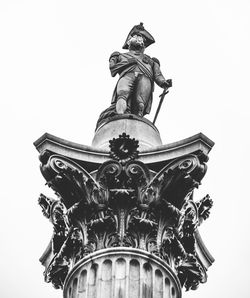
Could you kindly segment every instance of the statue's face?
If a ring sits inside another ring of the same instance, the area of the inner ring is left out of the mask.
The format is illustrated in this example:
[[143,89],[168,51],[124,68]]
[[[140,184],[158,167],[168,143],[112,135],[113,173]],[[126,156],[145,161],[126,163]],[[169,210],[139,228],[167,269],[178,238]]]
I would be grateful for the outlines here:
[[144,46],[144,40],[142,36],[140,35],[134,35],[128,40],[128,44],[130,48],[143,48]]

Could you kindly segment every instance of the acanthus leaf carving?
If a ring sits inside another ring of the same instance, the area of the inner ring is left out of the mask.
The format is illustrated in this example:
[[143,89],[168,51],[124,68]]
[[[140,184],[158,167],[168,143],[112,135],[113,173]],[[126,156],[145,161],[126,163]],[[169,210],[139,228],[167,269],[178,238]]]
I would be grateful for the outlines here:
[[209,195],[207,195],[199,201],[197,202],[198,214],[200,223],[208,218],[210,214],[210,209],[212,208],[213,204],[213,202]]
[[205,274],[204,270],[199,262],[195,256],[191,254],[186,254],[185,258],[181,261],[179,266],[178,267],[178,276],[180,280],[181,284],[185,286],[186,290],[191,290],[189,289],[195,290],[198,288],[199,284],[203,281],[203,277]]
[[[208,217],[212,202],[208,196],[197,202],[193,202],[193,192],[199,185],[206,172],[206,156],[200,152],[172,160],[157,173],[137,159],[136,141],[130,142],[128,136],[122,136],[119,141],[111,143],[114,153],[111,159],[103,163],[96,171],[91,174],[74,161],[59,155],[45,154],[41,159],[41,170],[49,186],[53,188],[58,196],[58,200],[50,199],[42,195],[39,200],[45,216],[50,219],[54,227],[54,232],[52,241],[53,255],[45,271],[46,280],[53,283],[55,287],[62,287],[68,271],[76,262],[87,255],[100,249],[123,246],[132,247],[145,250],[160,257],[177,272],[182,285],[189,289],[195,289],[199,283],[204,281],[205,272],[201,262],[196,254],[194,234],[199,224]],[[126,149],[126,142],[130,143],[131,147],[130,156],[120,155],[120,146]]]

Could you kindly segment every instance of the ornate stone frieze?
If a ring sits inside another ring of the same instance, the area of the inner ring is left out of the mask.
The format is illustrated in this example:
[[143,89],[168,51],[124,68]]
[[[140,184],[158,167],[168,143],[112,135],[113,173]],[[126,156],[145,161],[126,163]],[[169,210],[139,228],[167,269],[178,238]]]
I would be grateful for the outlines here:
[[181,285],[187,289],[196,289],[199,284],[206,281],[206,268],[195,248],[199,244],[196,236],[198,227],[209,215],[212,202],[208,195],[199,201],[194,201],[194,190],[198,188],[207,170],[206,163],[208,159],[207,155],[200,150],[170,160],[157,172],[151,169],[151,167],[138,160],[138,141],[131,139],[126,133],[110,141],[110,158],[101,164],[98,169],[89,173],[81,164],[67,157],[44,150],[40,155],[41,171],[49,186],[56,192],[57,199],[48,198],[44,195],[40,195],[39,202],[44,214],[52,223],[54,229],[52,239],[49,246],[50,253],[45,264],[45,280],[52,283],[56,288],[62,288],[66,277],[69,271],[75,264],[89,255],[102,249],[108,249],[116,247],[125,247],[143,250],[163,260],[178,277]]

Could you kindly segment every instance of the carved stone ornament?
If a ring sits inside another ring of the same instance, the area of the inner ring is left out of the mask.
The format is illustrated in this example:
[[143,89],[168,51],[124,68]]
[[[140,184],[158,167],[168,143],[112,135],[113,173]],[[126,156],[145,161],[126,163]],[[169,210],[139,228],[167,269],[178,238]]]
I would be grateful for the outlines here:
[[123,135],[119,135],[119,138],[113,138],[113,139],[109,141],[110,145],[110,157],[114,159],[119,161],[121,164],[125,164],[125,163],[138,157],[138,155],[139,151],[137,150],[139,146],[139,142],[133,138],[132,140],[126,133],[121,134]]
[[198,244],[197,227],[208,217],[212,202],[208,195],[196,203],[193,198],[194,189],[199,187],[200,183],[206,172],[206,167],[207,156],[200,151],[170,160],[157,172],[152,170],[149,166],[138,160],[138,141],[129,138],[125,133],[110,141],[110,159],[101,164],[98,169],[90,173],[81,165],[72,159],[46,151],[40,155],[41,171],[47,182],[47,185],[55,191],[58,199],[52,199],[41,194],[39,200],[43,213],[52,222],[54,229],[52,239],[41,260],[45,267],[45,281],[50,282],[57,288],[62,288],[66,277],[75,264],[90,254],[103,249],[119,247],[125,247],[142,250],[159,258],[169,266],[178,277],[182,286],[188,290],[197,288],[199,284],[206,281],[206,267],[199,257],[196,248]]

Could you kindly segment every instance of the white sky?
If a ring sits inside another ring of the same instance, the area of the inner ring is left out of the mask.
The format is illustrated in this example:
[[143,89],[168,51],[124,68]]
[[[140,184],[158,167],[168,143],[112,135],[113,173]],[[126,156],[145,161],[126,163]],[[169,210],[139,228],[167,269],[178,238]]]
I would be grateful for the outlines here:
[[[32,143],[45,132],[79,143],[91,145],[95,124],[100,112],[109,106],[113,89],[117,80],[111,77],[108,68],[108,57],[114,51],[120,51],[127,35],[133,25],[144,22],[145,27],[155,37],[156,43],[148,48],[146,53],[159,59],[164,76],[173,79],[173,86],[164,103],[157,122],[164,143],[177,141],[202,131],[217,144],[210,153],[209,169],[201,187],[196,193],[196,200],[209,193],[215,202],[210,217],[200,229],[204,242],[216,260],[208,272],[208,282],[195,291],[184,293],[183,297],[207,297],[250,298],[249,251],[250,206],[249,199],[249,124],[250,112],[249,108],[250,48],[250,0],[213,0],[139,1],[109,1],[1,0],[0,5],[0,88],[1,154],[1,195],[0,298],[18,297],[27,298],[62,297],[62,293],[43,281],[43,269],[38,260],[49,242],[53,228],[42,214],[37,202],[40,192],[51,196],[51,192],[44,186],[45,181],[39,171],[38,155]],[[161,90],[156,87],[153,111],[148,118],[152,120]]]

